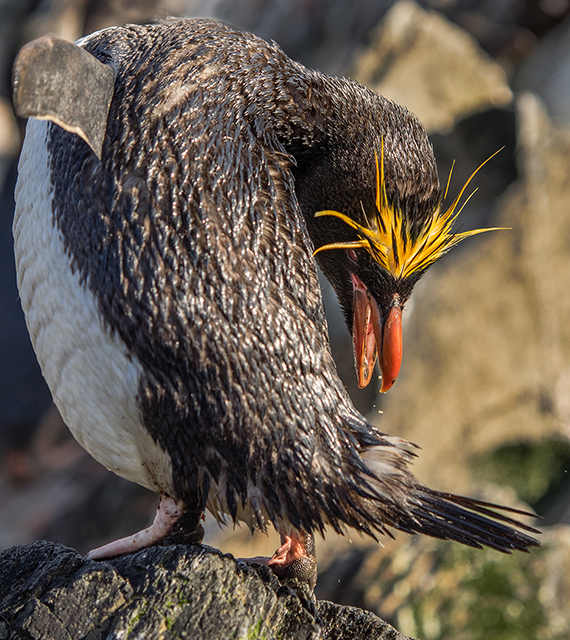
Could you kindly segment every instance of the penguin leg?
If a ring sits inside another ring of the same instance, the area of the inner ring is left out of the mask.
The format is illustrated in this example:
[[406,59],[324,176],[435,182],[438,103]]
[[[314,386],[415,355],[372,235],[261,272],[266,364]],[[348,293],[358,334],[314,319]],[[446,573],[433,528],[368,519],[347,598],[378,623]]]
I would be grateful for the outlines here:
[[271,558],[258,557],[249,559],[241,559],[247,562],[255,562],[270,567],[279,579],[297,578],[300,582],[307,582],[312,590],[317,582],[317,570],[315,541],[313,535],[303,531],[286,533],[280,532],[281,540],[281,545],[275,552]]
[[86,559],[93,560],[108,559],[140,550],[153,545],[161,545],[183,543],[189,544],[201,542],[204,536],[204,530],[201,524],[203,513],[199,510],[186,509],[184,503],[162,495],[153,523],[150,527],[130,536],[112,542],[92,550],[87,554]]

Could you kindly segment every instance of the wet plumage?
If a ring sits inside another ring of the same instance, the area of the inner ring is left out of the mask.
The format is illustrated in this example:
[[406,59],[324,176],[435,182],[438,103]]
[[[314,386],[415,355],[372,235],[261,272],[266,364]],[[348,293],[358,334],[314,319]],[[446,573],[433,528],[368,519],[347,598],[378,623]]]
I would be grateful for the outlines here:
[[[356,224],[365,225],[377,202],[376,158],[381,152],[386,197],[417,230],[438,210],[441,194],[433,152],[424,130],[411,113],[354,82],[311,71],[285,57],[278,46],[212,21],[170,20],[155,24],[108,29],[83,39],[82,46],[114,71],[115,83],[100,160],[84,140],[52,123],[30,122],[20,167],[15,232],[20,291],[34,346],[58,407],[71,430],[90,453],[113,471],[169,497],[198,515],[207,507],[222,521],[242,520],[263,530],[271,522],[281,531],[322,532],[327,525],[340,532],[350,527],[374,536],[394,528],[507,551],[535,545],[535,539],[485,515],[514,524],[508,517],[489,513],[485,504],[432,491],[417,481],[407,468],[415,454],[413,445],[380,432],[356,411],[338,376],[331,354],[313,252],[324,245],[359,242],[355,228],[336,216],[314,216],[319,211],[340,211]],[[369,369],[384,338],[369,315],[387,319],[394,307],[401,311],[423,269],[397,279],[363,247],[345,247],[317,252],[316,258],[337,293],[350,330],[355,331],[355,296],[364,299],[364,365]]]

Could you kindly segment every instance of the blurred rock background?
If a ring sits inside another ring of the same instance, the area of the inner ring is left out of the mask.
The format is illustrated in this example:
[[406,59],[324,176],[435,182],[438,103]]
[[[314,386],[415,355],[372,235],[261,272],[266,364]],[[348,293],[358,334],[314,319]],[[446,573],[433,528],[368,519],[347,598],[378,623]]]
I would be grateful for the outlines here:
[[[406,309],[404,365],[396,386],[383,398],[374,386],[359,392],[353,371],[351,345],[329,286],[323,283],[332,343],[340,371],[358,407],[386,432],[410,439],[423,447],[414,469],[420,479],[440,489],[520,506],[530,505],[544,517],[543,548],[528,555],[508,556],[400,534],[380,547],[365,539],[330,536],[318,542],[320,573],[316,596],[371,609],[405,634],[423,639],[560,640],[570,637],[570,439],[570,2],[566,0],[427,0],[418,4],[408,0],[296,0],[286,3],[275,0],[1,0],[0,13],[0,548],[44,538],[84,550],[147,525],[156,505],[155,496],[112,475],[89,458],[71,438],[51,402],[31,350],[15,287],[11,230],[16,164],[23,126],[14,119],[10,103],[10,73],[13,57],[22,44],[49,31],[72,40],[108,25],[145,21],[160,15],[212,16],[277,41],[291,57],[330,73],[349,75],[415,111],[431,135],[444,184],[455,159],[448,200],[452,200],[471,173],[498,148],[503,150],[478,173],[473,183],[480,188],[459,218],[462,229],[491,226],[511,228],[468,239],[426,274]],[[206,542],[238,556],[272,554],[278,539],[209,524]]]

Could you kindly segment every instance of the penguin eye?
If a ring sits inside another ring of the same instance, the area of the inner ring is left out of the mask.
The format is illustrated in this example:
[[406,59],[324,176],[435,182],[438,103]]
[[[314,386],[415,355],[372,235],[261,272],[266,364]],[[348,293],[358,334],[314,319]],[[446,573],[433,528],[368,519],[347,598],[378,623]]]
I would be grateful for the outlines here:
[[358,258],[356,253],[354,249],[350,248],[345,250],[348,258],[350,262],[354,263],[358,263]]

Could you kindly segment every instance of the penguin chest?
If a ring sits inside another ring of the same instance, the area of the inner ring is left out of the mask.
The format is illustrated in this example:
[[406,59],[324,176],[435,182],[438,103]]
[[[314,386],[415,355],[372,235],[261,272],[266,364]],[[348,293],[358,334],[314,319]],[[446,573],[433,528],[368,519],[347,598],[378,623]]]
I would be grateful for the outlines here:
[[28,126],[19,166],[14,227],[15,251],[19,292],[33,346],[45,378],[64,420],[77,440],[94,458],[119,475],[163,494],[172,495],[173,491],[171,459],[142,424],[136,396],[143,370],[138,360],[129,353],[124,343],[106,326],[95,297],[72,264],[55,221],[56,202],[50,176],[49,152],[47,146],[48,122],[31,120]]

